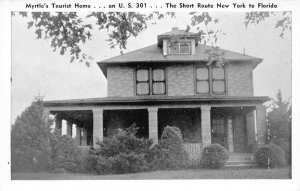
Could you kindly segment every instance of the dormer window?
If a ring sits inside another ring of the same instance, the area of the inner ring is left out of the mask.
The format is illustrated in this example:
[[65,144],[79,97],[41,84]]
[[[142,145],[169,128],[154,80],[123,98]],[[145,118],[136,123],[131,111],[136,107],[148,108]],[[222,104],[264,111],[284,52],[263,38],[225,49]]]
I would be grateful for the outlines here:
[[191,52],[191,43],[189,42],[178,42],[176,43],[169,43],[168,49],[168,53],[171,54],[190,54]]

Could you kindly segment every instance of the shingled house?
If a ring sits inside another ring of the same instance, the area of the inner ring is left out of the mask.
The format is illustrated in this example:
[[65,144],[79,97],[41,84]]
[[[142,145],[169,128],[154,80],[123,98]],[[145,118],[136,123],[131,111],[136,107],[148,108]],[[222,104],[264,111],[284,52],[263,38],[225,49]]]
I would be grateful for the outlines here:
[[[228,149],[231,154],[238,153],[251,153],[257,146],[265,143],[266,121],[266,110],[262,104],[267,101],[268,97],[258,97],[253,95],[253,70],[261,63],[262,59],[226,50],[219,50],[224,52],[224,57],[228,62],[220,67],[214,64],[208,65],[208,55],[205,51],[211,48],[198,43],[200,37],[196,34],[173,28],[172,31],[157,36],[157,43],[153,45],[99,62],[99,67],[107,79],[108,84],[107,88],[108,96],[103,98],[50,101],[45,101],[45,111],[55,115],[55,127],[61,129],[63,120],[67,121],[67,134],[72,135],[72,126],[76,124],[76,138],[79,146],[93,146],[98,141],[102,141],[104,137],[112,137],[117,128],[125,128],[134,123],[139,127],[139,136],[151,138],[157,143],[165,126],[170,125],[180,127],[186,147],[191,157],[197,159],[202,147],[214,143],[219,143]],[[170,40],[174,35],[179,39],[175,42]]]

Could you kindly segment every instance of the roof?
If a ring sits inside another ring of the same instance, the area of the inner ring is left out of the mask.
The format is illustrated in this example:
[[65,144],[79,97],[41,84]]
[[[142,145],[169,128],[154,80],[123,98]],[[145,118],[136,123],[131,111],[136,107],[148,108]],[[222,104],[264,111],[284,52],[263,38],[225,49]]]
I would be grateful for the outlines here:
[[[166,62],[164,63],[181,62],[200,62],[198,61],[208,62],[208,54],[204,52],[212,47],[204,45],[199,44],[199,45],[195,47],[195,55],[170,55],[164,56],[161,48],[154,44],[131,52],[98,62],[97,63],[103,72],[106,77],[106,70],[108,65],[119,64],[123,64],[146,63],[144,62],[151,63],[157,62],[161,63]],[[234,52],[228,50],[220,49],[221,52],[224,52],[224,58],[231,62],[251,62],[255,64],[254,68],[258,64],[262,62],[263,59],[260,58]]]
[[60,100],[44,101],[44,107],[51,106],[77,105],[105,105],[124,104],[128,105],[129,104],[151,104],[149,105],[164,103],[170,103],[174,102],[179,103],[212,102],[239,102],[244,101],[248,102],[263,103],[269,100],[269,97],[263,96],[238,96],[216,95],[212,95],[202,96],[197,95],[193,96],[162,96],[128,97],[108,97],[98,98],[76,99]]

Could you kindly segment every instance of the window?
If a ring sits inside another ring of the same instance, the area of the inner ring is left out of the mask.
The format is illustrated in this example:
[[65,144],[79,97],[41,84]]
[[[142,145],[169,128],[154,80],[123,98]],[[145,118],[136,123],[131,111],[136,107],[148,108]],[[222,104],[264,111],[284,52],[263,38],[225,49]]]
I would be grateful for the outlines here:
[[152,78],[152,91],[153,91],[152,93],[156,95],[160,95],[165,94],[165,73],[164,69],[153,69],[152,72],[153,77]]
[[197,85],[196,84],[197,88],[195,89],[197,89],[197,93],[209,93],[210,90],[209,85],[209,69],[206,67],[200,67],[196,69],[196,73]]
[[201,66],[196,68],[196,91],[198,94],[217,93],[225,93],[226,91],[225,71],[224,67]]
[[136,90],[138,95],[149,95],[149,70],[147,69],[138,69],[136,73]]
[[215,93],[225,93],[225,72],[223,67],[215,67],[213,68],[212,69],[212,91]]
[[180,42],[178,43],[174,43],[172,46],[169,42],[169,54],[190,54],[190,46],[191,46],[189,42]]
[[148,69],[137,69],[136,72],[136,94],[139,95],[162,95],[166,94],[166,87],[165,74],[165,70],[162,68],[150,68]]

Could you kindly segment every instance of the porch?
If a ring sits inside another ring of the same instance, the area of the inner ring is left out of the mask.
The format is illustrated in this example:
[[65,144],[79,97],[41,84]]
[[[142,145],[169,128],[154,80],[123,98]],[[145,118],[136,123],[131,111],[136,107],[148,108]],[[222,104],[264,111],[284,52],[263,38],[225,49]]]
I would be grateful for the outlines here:
[[[202,148],[212,143],[217,143],[223,145],[231,153],[251,153],[257,146],[265,143],[266,121],[266,112],[265,107],[261,104],[267,99],[266,97],[236,98],[224,98],[198,99],[178,100],[174,99],[162,100],[152,100],[148,101],[142,100],[116,100],[104,100],[91,103],[86,101],[79,104],[79,100],[64,102],[59,101],[45,102],[45,115],[51,114],[55,116],[55,127],[62,132],[62,121],[66,122],[66,133],[76,139],[77,144],[82,147],[91,146],[97,146],[97,141],[102,141],[106,137],[112,137],[118,128],[126,128],[135,123],[140,129],[137,136],[151,138],[156,145],[159,140],[164,127],[168,125],[180,127],[186,148],[193,162],[198,162]],[[72,129],[75,129],[76,135],[74,136]]]

